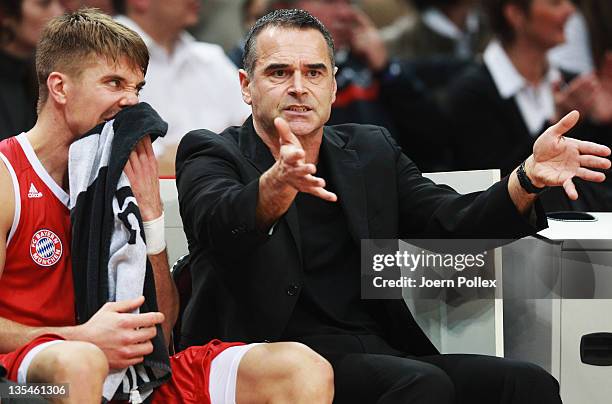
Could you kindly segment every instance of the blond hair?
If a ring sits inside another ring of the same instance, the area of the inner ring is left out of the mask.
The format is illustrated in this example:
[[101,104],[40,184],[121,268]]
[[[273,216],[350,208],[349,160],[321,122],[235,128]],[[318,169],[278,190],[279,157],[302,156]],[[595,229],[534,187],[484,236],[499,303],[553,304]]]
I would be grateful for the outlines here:
[[47,79],[52,72],[57,71],[77,77],[92,60],[92,57],[104,57],[114,63],[119,63],[123,57],[136,69],[140,69],[145,75],[149,60],[149,54],[146,46],[141,37],[132,30],[120,24],[107,15],[96,9],[88,8],[60,16],[51,20],[43,32],[36,51],[36,69],[39,86],[39,94],[38,107],[39,111],[48,99]]

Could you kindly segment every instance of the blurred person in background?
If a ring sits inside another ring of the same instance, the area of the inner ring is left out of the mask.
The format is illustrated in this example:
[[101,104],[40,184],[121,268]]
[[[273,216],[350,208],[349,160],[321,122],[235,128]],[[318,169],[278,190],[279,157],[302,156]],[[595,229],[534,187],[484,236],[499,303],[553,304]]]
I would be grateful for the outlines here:
[[243,34],[241,38],[235,46],[227,52],[227,54],[231,61],[239,68],[243,68],[243,61],[242,63],[246,35],[250,29],[250,28],[256,21],[267,13],[270,4],[270,0],[245,0],[242,6],[241,15]]
[[414,24],[386,39],[390,54],[396,57],[403,58],[438,56],[443,55],[466,59],[472,59],[478,54],[482,52],[489,38],[488,30],[479,9],[477,0],[411,0],[418,11],[418,16]]
[[554,48],[549,52],[552,63],[569,72],[577,74],[589,73],[606,67],[606,59],[612,48],[612,2],[605,0],[575,0],[577,10],[568,21],[565,28],[566,42]]
[[198,0],[201,5],[199,13],[199,22],[187,29],[196,39],[200,41],[218,44],[227,51],[233,47],[240,39],[243,35],[241,27],[241,15],[245,0]]
[[414,14],[413,6],[405,0],[357,0],[353,3],[358,3],[359,7],[367,14],[378,28],[389,26],[395,22],[400,18]]
[[60,0],[65,9],[69,12],[73,12],[81,8],[87,7],[90,8],[96,8],[109,15],[113,15],[114,11],[112,3],[112,0]]
[[42,1],[38,0],[1,0],[0,5],[0,140],[15,135],[32,128],[36,120],[36,104],[38,97],[38,88],[33,61],[34,52],[39,38],[44,27],[50,19],[63,13],[64,10],[59,0]]
[[197,23],[200,4],[198,0],[177,0],[172,2],[164,0],[113,0],[113,6],[120,15],[116,17],[117,21],[137,32],[144,40],[150,52],[150,61],[147,73],[147,85],[139,99],[152,105],[169,125],[166,137],[155,142],[154,149],[160,163],[160,175],[174,175],[174,162],[178,143],[183,135],[194,128],[202,127],[218,132],[229,126],[242,124],[251,111],[242,100],[238,79],[238,71],[218,45],[196,41],[185,29]]
[[573,74],[590,74],[594,73],[601,84],[603,90],[597,93],[599,99],[594,105],[602,110],[599,119],[604,122],[609,122],[611,110],[605,106],[612,104],[612,3],[608,0],[577,0],[578,11],[569,19],[565,29],[567,42],[551,50],[550,55],[552,63]]
[[[558,70],[548,60],[547,51],[565,41],[564,26],[576,8],[569,0],[490,0],[484,3],[495,37],[486,48],[482,63],[460,76],[449,91],[447,109],[453,133],[450,139],[455,170],[499,168],[504,176],[510,173],[532,147],[541,130],[573,108],[581,112],[581,122],[570,132],[573,137],[610,144],[609,129],[611,103],[605,104],[599,98],[603,87],[593,75],[576,77]],[[601,198],[601,191],[612,192],[608,183],[593,185],[577,181],[581,196],[579,201],[571,201],[554,192],[544,194],[542,199],[547,210],[609,210],[611,198]]]

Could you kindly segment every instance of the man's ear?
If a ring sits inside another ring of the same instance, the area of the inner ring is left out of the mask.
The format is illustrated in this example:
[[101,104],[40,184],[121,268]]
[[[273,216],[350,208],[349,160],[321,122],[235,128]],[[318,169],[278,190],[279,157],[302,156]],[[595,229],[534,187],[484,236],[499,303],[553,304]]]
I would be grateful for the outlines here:
[[251,94],[249,86],[250,82],[249,74],[243,69],[239,69],[239,76],[241,89],[242,97],[245,103],[249,105],[252,105],[252,101]]
[[333,91],[331,103],[333,104],[334,103],[336,99],[337,87],[336,74],[338,71],[338,67],[336,66],[334,66],[333,71],[333,78],[332,76],[333,84]]
[[57,72],[52,72],[47,79],[47,86],[49,94],[49,98],[58,104],[64,105],[67,99],[66,95],[66,91],[69,86],[67,82],[67,78],[64,74]]

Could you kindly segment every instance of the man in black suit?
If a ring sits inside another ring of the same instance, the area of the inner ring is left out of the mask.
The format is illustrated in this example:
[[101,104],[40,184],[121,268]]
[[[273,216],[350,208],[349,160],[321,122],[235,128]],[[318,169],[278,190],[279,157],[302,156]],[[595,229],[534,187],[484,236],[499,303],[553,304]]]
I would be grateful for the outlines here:
[[181,213],[190,248],[193,294],[183,318],[182,343],[186,347],[214,337],[254,341],[302,341],[327,358],[335,370],[336,403],[560,403],[558,383],[542,369],[526,363],[475,355],[440,355],[418,327],[403,301],[360,299],[359,240],[367,238],[430,237],[522,237],[544,227],[546,222],[536,202],[538,187],[563,185],[570,198],[577,196],[571,180],[574,176],[601,182],[604,175],[582,167],[608,167],[609,148],[562,137],[579,117],[572,112],[540,137],[525,165],[483,193],[464,196],[426,180],[383,128],[354,124],[325,127],[336,91],[333,43],[325,27],[311,15],[301,10],[280,10],[261,18],[250,32],[245,50],[245,69],[240,74],[243,99],[252,106],[253,116],[241,127],[230,127],[219,135],[201,129],[187,134],[180,145],[177,158],[177,183]]

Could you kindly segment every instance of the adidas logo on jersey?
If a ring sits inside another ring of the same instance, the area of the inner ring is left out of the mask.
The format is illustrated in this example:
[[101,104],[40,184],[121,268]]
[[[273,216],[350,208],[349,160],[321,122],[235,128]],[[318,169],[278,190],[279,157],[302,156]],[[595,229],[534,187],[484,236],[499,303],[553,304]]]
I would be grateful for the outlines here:
[[31,183],[30,188],[28,194],[28,198],[40,198],[44,195],[42,193],[37,190],[33,183]]

